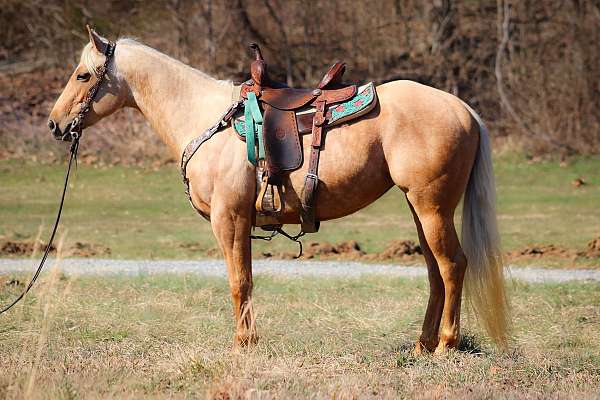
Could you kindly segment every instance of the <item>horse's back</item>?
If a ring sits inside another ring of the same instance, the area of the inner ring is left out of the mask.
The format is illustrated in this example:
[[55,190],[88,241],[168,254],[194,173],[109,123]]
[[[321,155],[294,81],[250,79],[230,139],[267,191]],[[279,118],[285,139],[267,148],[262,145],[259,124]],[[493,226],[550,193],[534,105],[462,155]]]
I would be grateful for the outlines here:
[[459,98],[451,94],[435,88],[409,80],[399,80],[386,83],[377,87],[378,96],[380,102],[382,119],[387,123],[393,121],[396,135],[401,128],[403,136],[418,139],[419,134],[426,130],[428,135],[423,135],[422,140],[442,141],[478,131],[473,129],[474,120],[468,110]]

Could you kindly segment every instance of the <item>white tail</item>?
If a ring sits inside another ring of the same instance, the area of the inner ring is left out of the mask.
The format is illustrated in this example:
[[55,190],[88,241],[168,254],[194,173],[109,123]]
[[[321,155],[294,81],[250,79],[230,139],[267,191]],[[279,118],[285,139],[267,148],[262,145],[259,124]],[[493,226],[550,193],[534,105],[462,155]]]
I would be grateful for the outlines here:
[[492,339],[502,348],[506,348],[509,332],[510,322],[508,302],[505,290],[503,259],[496,217],[496,195],[490,143],[487,128],[477,113],[466,104],[465,105],[479,125],[480,135],[479,147],[464,197],[462,220],[462,246],[468,261],[468,265],[465,278],[465,290],[466,298],[474,310],[478,319]]

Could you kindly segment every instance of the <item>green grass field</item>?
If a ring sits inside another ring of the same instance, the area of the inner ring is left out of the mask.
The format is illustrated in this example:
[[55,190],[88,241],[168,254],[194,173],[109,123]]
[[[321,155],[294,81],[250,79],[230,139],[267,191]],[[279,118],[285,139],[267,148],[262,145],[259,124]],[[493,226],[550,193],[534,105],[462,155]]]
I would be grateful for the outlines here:
[[[411,349],[419,333],[427,295],[427,281],[373,276],[360,279],[334,279],[288,278],[260,275],[256,278],[254,305],[258,320],[257,327],[261,340],[256,348],[232,351],[233,319],[226,280],[193,276],[154,276],[95,278],[69,278],[57,273],[46,275],[26,301],[1,318],[0,332],[0,397],[8,399],[145,398],[216,398],[220,399],[319,398],[596,398],[600,390],[600,284],[531,285],[513,282],[514,335],[508,353],[497,352],[479,331],[470,315],[463,316],[463,350],[442,356],[413,356]],[[1,290],[0,300],[5,303],[18,289]]]
[[[209,224],[195,214],[188,204],[177,168],[171,165],[157,170],[121,167],[95,168],[81,164],[75,174],[67,200],[62,227],[67,243],[80,241],[108,246],[111,250],[110,257],[123,259],[140,258],[196,258],[214,256],[216,246]],[[514,250],[536,244],[552,244],[582,251],[588,242],[600,234],[600,156],[571,160],[565,168],[551,161],[530,164],[518,157],[504,157],[496,161],[499,219],[505,250]],[[16,161],[1,161],[0,166],[0,234],[12,239],[35,238],[42,226],[46,233],[52,224],[64,171],[62,165],[41,165]],[[416,239],[415,228],[402,193],[394,188],[381,199],[360,212],[340,220],[325,222],[318,234],[311,235],[305,240],[335,242],[351,239],[357,240],[366,252],[379,252],[393,239]],[[571,265],[598,266],[599,259],[544,259],[518,262],[562,266]],[[297,247],[281,238],[269,243],[255,242],[255,252],[266,250],[295,252]],[[581,177],[587,185],[575,188],[570,182]]]

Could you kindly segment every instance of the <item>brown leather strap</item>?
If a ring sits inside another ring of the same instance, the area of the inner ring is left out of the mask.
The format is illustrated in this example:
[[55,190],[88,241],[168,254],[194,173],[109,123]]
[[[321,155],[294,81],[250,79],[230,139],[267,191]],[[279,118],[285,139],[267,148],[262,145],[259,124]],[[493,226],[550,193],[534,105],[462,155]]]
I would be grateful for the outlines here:
[[302,198],[302,209],[300,215],[302,231],[306,233],[310,233],[317,232],[319,228],[319,221],[316,220],[316,213],[315,206],[318,183],[318,167],[320,154],[323,138],[323,126],[325,123],[325,116],[326,100],[321,100],[316,103],[316,110],[313,124],[311,150],[308,170],[306,175]]
[[348,86],[333,90],[326,90],[316,89],[312,92],[316,94],[318,93],[318,97],[314,100],[313,104],[316,105],[316,103],[323,100],[327,102],[327,104],[332,104],[346,101],[352,98],[356,95],[357,91],[357,85],[350,85]]
[[240,108],[243,103],[242,101],[238,101],[231,104],[218,121],[201,135],[191,140],[185,148],[182,155],[180,166],[181,173],[185,187],[185,192],[192,207],[204,218],[210,221],[210,216],[205,214],[195,206],[192,200],[189,184],[189,180],[187,177],[187,165],[191,159],[201,146],[204,143],[210,139],[219,131],[224,127],[227,126],[233,115]]

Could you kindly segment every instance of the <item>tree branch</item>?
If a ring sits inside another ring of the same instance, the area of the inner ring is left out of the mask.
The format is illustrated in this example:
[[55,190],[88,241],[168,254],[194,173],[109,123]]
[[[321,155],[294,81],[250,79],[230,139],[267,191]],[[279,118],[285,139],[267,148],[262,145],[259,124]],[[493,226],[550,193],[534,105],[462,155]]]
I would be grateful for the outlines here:
[[[548,134],[541,132],[534,132],[529,125],[521,118],[512,105],[507,94],[504,89],[502,70],[502,59],[510,38],[509,34],[510,14],[510,7],[509,0],[497,0],[498,16],[498,32],[501,39],[497,49],[495,63],[495,73],[497,85],[497,90],[502,104],[513,119],[526,134],[531,137],[540,138],[548,142],[557,147],[573,150],[573,148],[554,139]],[[502,12],[502,18],[499,17]]]

